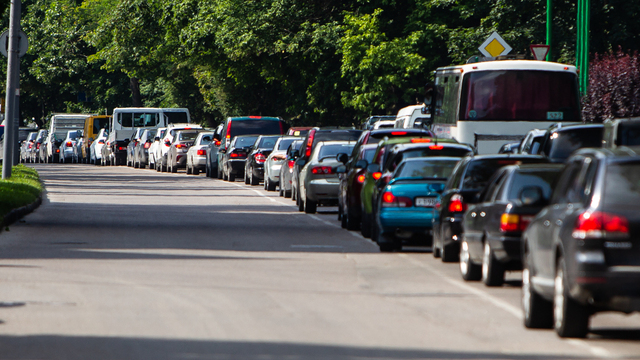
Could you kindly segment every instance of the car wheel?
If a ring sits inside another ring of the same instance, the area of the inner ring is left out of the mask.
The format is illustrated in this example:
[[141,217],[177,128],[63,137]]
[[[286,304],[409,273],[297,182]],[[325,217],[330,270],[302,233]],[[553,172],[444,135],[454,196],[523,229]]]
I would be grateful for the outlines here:
[[235,180],[235,175],[230,173],[228,175],[228,181],[230,182],[234,182]]
[[177,169],[178,170],[177,166],[174,166],[174,164],[171,164],[171,173],[177,173]]
[[352,207],[347,205],[345,211],[343,211],[343,217],[347,217],[346,224],[346,229],[349,230],[358,230],[360,225],[360,223],[352,210],[351,211]]
[[279,197],[284,197],[284,192],[282,186],[281,187],[279,183],[278,188],[278,193]]
[[554,329],[560,337],[584,338],[588,334],[589,316],[589,312],[587,306],[581,304],[570,297],[565,275],[566,271],[566,265],[562,256],[558,261],[554,286],[554,300],[553,311]]
[[211,177],[210,174],[211,174],[209,166],[207,165],[205,168],[205,173],[206,177]]
[[305,210],[305,205],[300,196],[299,190],[296,196],[296,202],[298,206],[298,210],[302,212],[303,211]]
[[284,190],[284,198],[290,198],[294,195],[293,194],[291,190]]
[[259,180],[254,176],[253,175],[253,168],[250,168],[250,178],[249,176],[250,185],[255,186],[259,185]]
[[227,176],[226,172],[223,171],[221,175],[221,179],[225,181],[227,180]]
[[482,281],[488,286],[501,286],[504,282],[504,276],[505,272],[503,264],[497,260],[488,240],[485,240],[483,257],[482,270]]
[[266,190],[268,191],[272,191],[272,192],[276,190],[276,184],[269,180],[266,186]]
[[546,300],[536,293],[532,285],[532,272],[530,268],[530,263],[528,258],[529,254],[525,251],[523,258],[522,285],[521,293],[524,316],[524,325],[528,328],[553,328],[553,306],[552,302]]
[[194,166],[192,166],[191,170],[191,174],[198,176],[200,171],[198,167]]
[[460,247],[459,263],[460,269],[461,274],[463,279],[467,281],[476,281],[481,279],[481,267],[473,262],[470,257],[469,246],[466,240],[463,240]]
[[268,181],[268,176],[265,175],[265,177],[263,183],[263,187],[265,191],[267,191]]
[[373,216],[364,212],[363,213],[361,224],[361,232],[362,236],[366,238],[370,238],[371,236],[371,222],[372,224],[371,217]]
[[243,177],[244,183],[248,185],[249,183],[250,185],[250,182],[248,178],[248,172],[245,170]]
[[186,174],[189,175],[192,173],[191,167],[188,165],[187,164],[186,170]]
[[346,210],[345,211],[346,205],[343,205],[342,208],[341,214],[342,214],[340,218],[341,224],[341,228],[345,229],[347,228],[348,214]]
[[313,214],[316,213],[317,209],[317,202],[312,200],[311,200],[307,197],[305,201],[304,208],[305,213],[309,214]]

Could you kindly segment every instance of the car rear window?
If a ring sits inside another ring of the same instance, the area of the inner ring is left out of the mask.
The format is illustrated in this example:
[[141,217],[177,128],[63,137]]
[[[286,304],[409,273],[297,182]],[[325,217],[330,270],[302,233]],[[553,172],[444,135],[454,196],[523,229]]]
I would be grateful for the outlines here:
[[397,172],[395,177],[410,178],[449,178],[451,175],[458,161],[450,160],[425,160],[423,161],[412,161],[404,162],[401,169]]
[[230,134],[232,138],[236,136],[256,134],[261,135],[277,135],[282,134],[282,127],[279,120],[253,119],[248,119],[246,120],[231,120],[230,125]]
[[263,137],[264,138],[261,138],[259,144],[258,142],[257,148],[266,149],[273,149],[278,138],[279,137]]
[[364,155],[363,153],[362,159],[366,160],[370,164],[373,160],[375,153],[376,149],[374,148],[372,149],[368,149],[364,150]]
[[605,209],[614,210],[618,207],[623,206],[630,206],[638,208],[640,201],[640,161],[632,162],[609,164],[606,171],[604,187],[603,205]]
[[517,163],[538,163],[544,161],[540,158],[533,157],[531,158],[515,158],[493,159],[483,159],[469,162],[461,186],[462,189],[467,190],[481,190],[486,186],[488,181],[498,169],[503,166],[516,164]]
[[237,137],[232,145],[232,147],[239,148],[248,147],[254,144],[258,137],[258,136],[252,137],[254,136],[249,136],[251,137]]
[[631,124],[619,124],[618,133],[617,145],[622,146],[636,146],[640,145],[640,124],[636,122]]
[[507,196],[509,200],[515,200],[520,198],[520,194],[523,188],[531,186],[537,186],[541,188],[545,199],[549,199],[561,171],[561,169],[541,169],[536,171],[524,170],[515,171],[512,177]]
[[545,153],[551,159],[559,161],[564,161],[576,150],[587,147],[602,147],[603,129],[602,127],[594,127],[590,128],[585,128],[566,131],[561,131],[551,134],[551,141],[547,142]]
[[322,146],[319,150],[318,159],[321,159],[330,157],[334,157],[338,154],[343,153],[350,154],[353,150],[355,144],[328,144]]
[[278,145],[278,149],[276,150],[287,150],[288,148],[296,139],[282,139]]
[[179,135],[179,141],[188,141],[195,140],[197,137],[199,133],[197,132],[181,132]]

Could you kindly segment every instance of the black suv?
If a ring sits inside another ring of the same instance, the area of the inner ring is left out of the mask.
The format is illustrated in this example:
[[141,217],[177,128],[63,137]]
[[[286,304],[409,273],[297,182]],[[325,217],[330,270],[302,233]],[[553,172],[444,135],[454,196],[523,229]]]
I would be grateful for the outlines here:
[[606,148],[614,148],[618,146],[640,146],[640,117],[634,117],[636,118],[631,118],[608,120],[604,122],[604,131],[602,143],[602,146]]
[[581,149],[569,158],[553,193],[550,204],[542,209],[532,221],[522,236],[523,280],[522,300],[525,326],[531,328],[554,328],[561,337],[583,337],[587,335],[590,315],[602,311],[617,311],[628,313],[640,310],[640,153],[625,146],[613,150],[605,149]]
[[552,126],[548,129],[539,150],[538,154],[546,156],[550,162],[559,163],[563,162],[575,151],[581,148],[590,147],[602,147],[603,131],[603,124],[585,124],[563,125],[560,123]]

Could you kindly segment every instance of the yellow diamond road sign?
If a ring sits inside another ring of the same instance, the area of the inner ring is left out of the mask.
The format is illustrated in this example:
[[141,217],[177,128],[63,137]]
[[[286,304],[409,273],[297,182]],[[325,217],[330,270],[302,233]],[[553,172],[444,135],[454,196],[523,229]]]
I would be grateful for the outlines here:
[[495,57],[503,55],[507,55],[512,49],[506,42],[497,32],[493,32],[491,36],[478,48],[481,52],[481,53],[487,57]]

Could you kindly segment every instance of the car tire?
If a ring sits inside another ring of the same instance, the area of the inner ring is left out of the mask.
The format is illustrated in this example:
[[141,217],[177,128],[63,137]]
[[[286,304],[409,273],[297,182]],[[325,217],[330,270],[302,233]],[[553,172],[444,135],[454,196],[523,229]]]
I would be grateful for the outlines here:
[[227,181],[227,176],[226,172],[223,171],[221,175],[221,179],[224,181]]
[[524,318],[524,324],[526,328],[531,328],[548,329],[553,327],[553,303],[543,298],[537,293],[535,291],[532,285],[532,270],[530,267],[529,255],[526,249],[523,258],[522,284],[521,295]]
[[346,212],[344,208],[347,206],[342,206],[341,216],[340,218],[341,224],[341,228],[346,229],[347,229],[347,225],[348,217],[347,210]]
[[177,173],[178,168],[172,164],[171,167],[170,172],[173,173]]
[[370,238],[371,236],[371,215],[366,214],[363,210],[363,214],[361,222],[361,232],[362,236],[366,238]]
[[279,197],[284,197],[284,192],[283,188],[279,185],[278,186],[278,193]]
[[266,186],[266,190],[272,192],[276,190],[276,185],[272,182],[269,180]]
[[558,261],[556,271],[556,276],[554,282],[554,299],[553,312],[554,328],[556,332],[560,337],[583,338],[587,336],[589,324],[589,311],[588,307],[579,303],[570,297],[569,290],[566,280],[566,267],[565,260],[561,257]]
[[298,209],[301,213],[302,212],[305,210],[305,205],[300,196],[299,190],[296,197],[296,204],[298,205]]
[[254,176],[253,175],[253,168],[250,168],[250,178],[249,176],[250,185],[255,186],[259,185],[259,180]]
[[432,254],[435,259],[436,257],[436,259],[441,257],[441,251],[439,247],[438,246],[438,239],[436,235],[435,228],[434,230],[433,242],[432,249]]
[[346,206],[346,211],[343,212],[343,217],[347,217],[346,225],[346,229],[349,230],[356,231],[354,230],[359,230],[360,223],[352,210],[352,206]]
[[304,209],[305,213],[310,214],[315,214],[317,210],[317,202],[312,200],[311,200],[307,197],[304,203]]
[[235,175],[230,173],[229,175],[228,173],[228,181],[230,182],[234,182],[235,180]]
[[481,270],[482,270],[481,266],[473,263],[470,256],[469,249],[469,245],[467,241],[463,240],[460,247],[459,263],[460,271],[462,278],[466,281],[477,281],[481,279],[482,274]]
[[189,175],[192,173],[191,167],[188,165],[186,167],[186,174]]
[[294,195],[293,194],[291,190],[284,190],[284,198],[290,198]]
[[493,287],[502,286],[504,282],[504,276],[505,272],[503,264],[499,262],[496,258],[493,250],[490,245],[489,241],[485,239],[482,268],[482,280],[485,285]]
[[191,174],[194,175],[198,176],[200,172],[199,168],[195,166],[192,166]]

